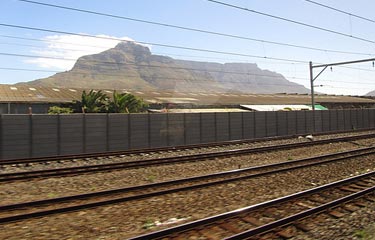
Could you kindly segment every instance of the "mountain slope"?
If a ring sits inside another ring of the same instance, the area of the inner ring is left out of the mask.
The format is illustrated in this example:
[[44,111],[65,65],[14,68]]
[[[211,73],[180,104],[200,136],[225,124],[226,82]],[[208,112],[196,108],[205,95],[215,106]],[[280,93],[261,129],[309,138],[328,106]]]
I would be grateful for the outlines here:
[[141,45],[129,42],[120,43],[114,48],[110,49],[98,54],[84,56],[78,59],[72,70],[56,74],[50,77],[21,84],[40,86],[69,87],[83,88],[130,89],[144,91],[174,91],[191,92],[214,91],[227,92],[227,91],[251,93],[277,93],[281,92],[294,93],[307,93],[310,91],[301,85],[290,82],[280,74],[258,68],[256,64],[244,63],[228,63],[222,64],[218,63],[177,60],[169,57],[157,55],[153,55],[148,48]]

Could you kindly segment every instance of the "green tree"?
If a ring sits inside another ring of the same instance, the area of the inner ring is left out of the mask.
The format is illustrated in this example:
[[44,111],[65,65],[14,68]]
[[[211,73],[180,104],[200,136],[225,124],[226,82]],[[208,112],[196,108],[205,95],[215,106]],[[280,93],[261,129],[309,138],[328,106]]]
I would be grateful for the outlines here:
[[148,105],[141,99],[131,94],[127,93],[118,93],[114,90],[112,102],[110,100],[109,107],[109,111],[115,113],[135,113],[143,111]]
[[105,94],[100,90],[98,91],[90,90],[89,94],[84,91],[82,92],[81,101],[77,101],[76,103],[76,107],[78,111],[80,110],[85,113],[100,113],[107,112],[108,108],[108,96]]

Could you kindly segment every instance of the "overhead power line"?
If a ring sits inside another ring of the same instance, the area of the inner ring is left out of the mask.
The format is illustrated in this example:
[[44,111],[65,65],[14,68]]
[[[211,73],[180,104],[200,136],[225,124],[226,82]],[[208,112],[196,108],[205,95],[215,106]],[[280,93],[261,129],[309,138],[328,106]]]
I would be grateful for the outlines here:
[[38,28],[25,26],[8,24],[0,23],[0,26],[6,27],[23,29],[35,31],[39,31],[53,33],[63,34],[77,36],[94,38],[101,39],[117,41],[121,42],[125,42],[138,43],[146,45],[151,45],[168,48],[172,48],[192,51],[207,52],[209,53],[220,54],[238,56],[254,58],[262,59],[266,59],[282,61],[298,63],[308,63],[308,61],[296,60],[283,58],[279,58],[263,56],[254,55],[239,53],[213,50],[197,48],[181,46],[172,45],[156,43],[140,41],[131,41],[113,37],[95,36],[87,34],[67,32],[68,31],[62,31],[43,28]]
[[[41,46],[26,44],[11,43],[5,42],[0,42],[1,45],[6,45],[17,46],[26,47],[30,47],[34,49],[39,49],[44,50],[46,49]],[[88,50],[80,49],[75,49],[67,48],[55,47],[50,49],[63,50],[77,52],[85,52]],[[109,48],[102,48],[103,50]]]
[[219,1],[213,0],[206,0],[208,1],[217,4],[232,8],[241,10],[245,11],[264,16],[268,17],[287,22],[306,27],[338,35],[342,36],[347,37],[365,42],[371,43],[375,43],[375,41],[368,39],[340,32],[326,28],[317,26],[302,22],[283,17],[278,16],[254,10],[239,6]]
[[[115,66],[121,65],[130,66],[140,67],[159,68],[164,68],[178,70],[200,71],[205,72],[217,73],[230,74],[234,74],[250,76],[269,77],[274,78],[278,78],[283,75],[278,76],[272,75],[260,74],[241,72],[226,71],[218,70],[214,70],[198,68],[179,67],[177,66],[165,66],[146,64],[141,64],[133,62],[117,62],[103,61],[99,61],[88,59],[86,59],[86,61],[91,62],[102,64],[114,65]],[[32,55],[20,54],[8,53],[0,52],[0,55],[5,56],[17,57],[34,58],[39,58],[55,60],[72,61],[76,61],[76,59],[72,59],[59,57],[44,56]]]
[[[0,67],[0,70],[17,71],[35,72],[54,73],[58,73],[61,71],[53,70],[29,69],[23,68],[14,68]],[[152,78],[159,79],[166,79],[180,81],[185,81],[204,82],[204,81],[196,78],[192,79],[182,78],[160,77],[155,76]],[[131,78],[138,78],[141,76],[137,75],[133,75],[115,74],[109,74],[101,73],[100,76],[122,77]],[[265,86],[263,85],[276,86],[292,86],[288,84],[274,83],[272,84],[268,83],[262,83],[258,85]],[[354,82],[336,81],[327,79],[322,79],[321,81],[330,82],[349,83],[356,84],[359,82]],[[254,83],[247,82],[233,81],[233,80],[226,83],[239,83],[245,85],[254,85]],[[81,72],[77,71],[78,72],[70,72],[70,74],[77,75],[86,75],[89,73],[85,72]],[[323,85],[323,87],[337,88],[348,89],[344,87],[339,87]],[[308,80],[307,78],[288,77],[290,80],[291,78],[303,80]],[[367,85],[375,85],[375,83],[360,83],[358,84]],[[352,88],[351,86],[351,89],[366,89],[364,88]]]
[[29,41],[46,42],[56,43],[66,45],[80,46],[89,47],[104,49],[108,49],[102,46],[92,45],[82,44],[67,42],[60,41],[49,39],[41,39],[35,38],[23,37],[7,35],[0,35],[0,37],[14,39],[24,40]]
[[[46,42],[65,45],[65,44],[69,45],[86,47],[95,48],[103,50],[107,50],[109,49],[108,47],[89,45],[80,44],[63,42],[54,40],[29,38],[5,35],[0,35],[0,37],[15,39],[18,39],[30,41],[36,41],[45,43]],[[205,59],[212,59],[230,61],[228,60],[233,61],[245,63],[250,63],[246,60],[237,58],[236,59],[232,58],[225,58],[213,57],[194,55],[174,54],[170,53],[158,52],[153,52],[153,53],[161,55],[175,56],[182,57],[192,58]],[[44,47],[37,45],[22,44],[5,42],[0,42],[0,44],[19,46],[29,47],[41,49],[45,50],[45,47]],[[85,50],[79,49],[75,49],[56,47],[58,46],[52,46],[51,49],[62,50],[74,51],[81,52]],[[298,64],[296,63],[290,62],[285,62],[275,61],[273,62],[267,62],[267,64],[284,64],[293,65]],[[299,64],[305,64],[303,63],[298,63]],[[47,48],[50,49],[50,46]]]
[[39,1],[21,0],[17,0],[26,3],[34,4],[66,10],[73,11],[107,17],[124,20],[131,21],[160,26],[171,28],[196,32],[214,35],[232,38],[251,41],[276,45],[296,48],[312,50],[316,51],[336,53],[344,54],[365,55],[370,56],[374,54],[358,52],[344,51],[328,49],[318,48],[300,45],[295,44],[278,42],[261,39],[252,38],[238,35],[231,34],[211,31],[203,29],[194,28],[164,23],[146,20],[133,18],[106,13],[95,11],[64,6],[40,2]]
[[[33,69],[25,68],[16,68],[0,67],[0,70],[17,71],[35,72],[54,73],[60,73],[60,71],[48,70]],[[204,79],[194,78],[176,78],[159,76],[154,76],[151,78],[156,79],[165,79],[179,81],[185,81],[202,82],[206,83],[208,82]],[[246,85],[259,85],[264,86],[262,85],[277,86],[290,86],[288,87],[294,86],[289,84],[275,83],[256,83],[248,82],[236,81],[230,80],[232,81],[226,81],[226,83],[238,83]],[[100,73],[99,76],[121,77],[130,78],[142,78],[142,77],[138,75],[116,74]],[[88,74],[90,73],[86,72],[74,71],[76,72],[70,72],[70,74],[77,75],[90,75]],[[300,78],[292,77],[290,78],[308,80],[307,78]],[[300,85],[302,84],[294,83]]]
[[335,67],[342,68],[357,70],[371,72],[375,72],[375,70],[368,69],[364,68],[355,67],[345,66],[337,66]]
[[361,82],[355,81],[357,82],[349,81],[341,81],[341,80],[339,81],[326,79],[322,79],[321,81],[332,82],[342,83],[351,84],[369,85],[375,85],[375,82]]
[[373,23],[375,23],[375,20],[355,14],[353,14],[353,13],[338,9],[339,8],[332,7],[315,1],[309,0],[303,0],[305,1],[322,7],[338,12],[348,15],[352,17],[354,17],[363,20]]
[[[74,43],[64,42],[49,39],[45,39],[29,38],[16,36],[4,35],[0,35],[0,37],[15,39],[43,42],[47,42],[77,46],[90,47],[107,50],[108,48],[102,46],[92,45],[87,45]],[[240,59],[231,59],[214,57],[200,56],[188,55],[176,54],[164,53],[160,52],[157,54],[164,54],[177,56],[184,57],[200,58],[211,59],[227,60],[240,61]],[[374,72],[374,70],[366,69],[362,68],[358,68],[346,66],[338,66],[336,67],[344,68],[360,70]],[[1,44],[5,44],[19,46],[36,47],[40,48],[41,46],[28,45],[24,44],[8,43],[0,43]],[[70,49],[64,48],[56,48],[58,49],[76,51],[82,51],[80,50]],[[285,62],[282,64],[291,64],[293,65],[298,63],[292,62]],[[303,64],[307,62],[301,62],[298,64]],[[276,62],[274,63],[281,64],[280,62]],[[323,63],[318,63],[321,64]]]
[[[228,74],[234,74],[250,76],[268,77],[275,78],[279,78],[279,76],[262,74],[257,74],[241,72],[221,71],[217,70],[203,69],[191,68],[166,66],[150,65],[138,64],[130,62],[125,63],[123,62],[104,62],[102,61],[86,60],[90,62],[102,63],[112,65],[134,65],[138,67],[163,68],[168,68],[182,70],[203,71],[219,73]],[[42,56],[30,55],[26,55],[6,53],[1,53],[0,51],[0,55],[10,56],[17,57],[38,58],[42,58],[58,60],[71,61],[75,61],[75,59],[71,59],[56,57]],[[5,70],[13,70],[28,71],[39,72],[54,73],[58,73],[62,71],[52,70],[29,69],[21,68],[6,68],[2,67],[0,69]],[[347,83],[369,85],[374,85],[374,82],[359,82],[341,81],[326,79],[321,79],[324,81],[336,82],[341,83]],[[140,77],[139,76],[119,74],[113,74],[101,73],[98,75],[109,76],[136,77]],[[159,78],[175,80],[193,80],[191,79],[187,79],[164,77],[157,77],[153,76],[153,78]],[[283,76],[287,79],[308,80],[307,78],[303,78],[290,76]],[[89,74],[86,72],[81,72],[70,72],[73,74]],[[230,81],[230,83],[235,83],[239,81]],[[285,83],[280,85],[286,85]]]

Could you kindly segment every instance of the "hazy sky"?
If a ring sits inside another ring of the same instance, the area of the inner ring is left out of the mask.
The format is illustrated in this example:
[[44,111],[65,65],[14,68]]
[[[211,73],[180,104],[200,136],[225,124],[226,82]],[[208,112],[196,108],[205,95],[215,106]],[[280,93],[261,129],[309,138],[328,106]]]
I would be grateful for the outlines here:
[[[375,19],[373,14],[375,9],[375,1],[371,0],[315,0],[320,3],[371,19],[372,21],[366,21],[321,7],[304,0],[251,0],[221,0],[224,2],[257,11],[301,22],[364,39],[360,40],[306,27],[260,15],[253,12],[239,10],[216,4],[206,0],[80,0],[35,0],[41,2],[117,15],[125,17],[217,32],[265,41],[261,42],[227,37],[113,18],[31,4],[16,0],[0,0],[0,24],[7,24],[92,35],[108,38],[118,38],[148,43],[154,54],[167,55],[175,58],[201,61],[228,62],[244,62],[257,63],[259,67],[281,73],[289,80],[310,87],[308,61],[315,63],[326,63],[375,58]],[[77,58],[83,55],[97,53],[116,45],[119,41],[73,36],[59,33],[36,31],[0,26],[0,68],[9,68],[37,70],[41,72],[0,69],[0,83],[7,84],[32,80],[48,76],[54,72],[69,70]],[[326,93],[360,95],[375,90],[375,69],[372,62],[328,69],[316,80],[315,85],[324,85],[315,90]],[[249,55],[259,57],[241,56],[193,51],[155,46],[161,44]],[[276,42],[322,49],[321,51],[270,44],[266,41]],[[68,60],[49,59],[33,57],[10,56],[5,54],[12,54],[63,58]],[[333,50],[362,54],[353,54],[335,53],[323,50]],[[271,58],[284,59],[290,61],[278,61]]]

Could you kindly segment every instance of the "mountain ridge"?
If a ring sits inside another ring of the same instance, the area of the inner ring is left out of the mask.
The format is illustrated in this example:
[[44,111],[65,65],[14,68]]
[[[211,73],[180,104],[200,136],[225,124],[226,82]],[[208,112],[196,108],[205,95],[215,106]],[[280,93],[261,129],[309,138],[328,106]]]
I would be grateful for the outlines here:
[[34,86],[74,87],[81,88],[130,89],[142,91],[164,91],[199,92],[205,91],[228,92],[259,93],[308,93],[310,90],[301,85],[289,81],[279,73],[260,69],[255,63],[226,63],[202,62],[176,59],[166,56],[152,54],[148,47],[138,44],[130,42],[123,42],[112,48],[97,54],[83,56],[78,59],[71,70],[55,74],[49,77],[28,82],[18,83]]

